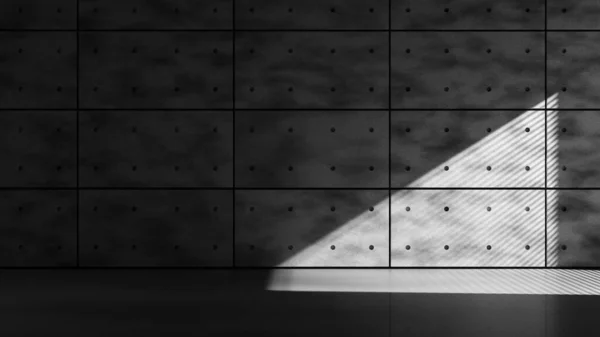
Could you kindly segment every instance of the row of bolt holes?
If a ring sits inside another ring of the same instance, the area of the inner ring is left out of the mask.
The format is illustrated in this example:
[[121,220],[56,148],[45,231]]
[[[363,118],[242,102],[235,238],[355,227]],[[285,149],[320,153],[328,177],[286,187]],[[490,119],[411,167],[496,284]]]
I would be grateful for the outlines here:
[[[24,166],[20,165],[16,168],[20,172],[24,172]],[[130,167],[132,171],[137,171],[138,167],[134,165]],[[100,168],[96,165],[92,167],[94,171],[99,171]],[[176,165],[172,168],[176,171],[180,171],[180,167]],[[257,168],[254,166],[249,166],[249,171],[253,171]],[[375,170],[374,166],[368,166],[369,171],[373,171]],[[57,172],[62,170],[62,166],[57,166],[56,168]],[[287,171],[293,171],[295,167],[289,166]],[[336,166],[331,166],[330,168],[331,172],[336,170]],[[406,166],[405,168],[406,172],[411,170],[411,166]],[[214,166],[212,171],[218,171],[218,166]],[[565,165],[560,168],[564,171],[568,170]],[[487,171],[491,171],[492,167],[487,165]],[[445,171],[449,171],[449,166],[445,166],[444,169]],[[528,171],[531,169],[529,166],[525,166],[525,170]]]
[[[19,206],[18,209],[19,213],[21,213],[25,210],[23,206]],[[131,212],[135,212],[139,209],[135,206],[131,207]],[[180,212],[181,208],[177,206],[173,208],[175,212]],[[253,212],[257,209],[253,206],[249,208],[249,212]],[[563,205],[560,209],[565,213],[568,209]],[[287,207],[289,212],[293,212],[295,208],[291,207]],[[57,207],[56,209],[57,213],[62,211],[62,207]],[[98,212],[99,209],[96,205],[93,209],[94,212]],[[217,212],[219,208],[215,206],[212,210],[213,212]],[[335,213],[336,208],[331,206],[330,210]],[[525,211],[529,212],[531,210],[530,207],[525,207]],[[409,206],[404,209],[408,212],[412,209]],[[369,211],[373,212],[375,207],[369,207]],[[486,209],[487,211],[491,211],[492,209],[489,205]],[[444,210],[446,212],[450,210],[449,207],[445,207]]]
[[[331,7],[328,12],[334,13],[338,13],[335,7]],[[247,10],[251,13],[255,13],[255,8],[252,7]],[[448,13],[452,10],[449,8],[444,8],[444,13]],[[404,12],[409,13],[412,11],[411,8],[406,8]],[[486,10],[487,14],[492,12],[492,8],[487,8]],[[294,9],[292,8],[288,8],[288,13],[293,13]],[[374,13],[375,9],[371,7],[369,10],[370,13]],[[529,13],[531,9],[527,8],[526,7],[525,12]],[[566,13],[566,9],[563,9],[563,13]]]
[[[405,169],[406,171],[410,171],[411,169],[411,167],[410,166],[406,166]],[[486,169],[487,171],[491,171],[492,169],[492,167],[491,166],[487,166]],[[525,170],[528,171],[532,168],[529,166],[525,166]],[[562,166],[561,169],[566,172],[567,168],[566,166]],[[449,171],[449,166],[445,166],[444,169],[445,171]],[[334,167],[332,167],[332,170],[334,170]]]
[[[24,13],[24,9],[22,7],[18,7],[17,10],[17,11],[19,14],[23,14]],[[131,9],[131,13],[133,14],[137,14],[138,13],[138,9],[135,7]],[[55,12],[61,14],[63,11],[61,7],[58,7]],[[97,14],[99,13],[99,9],[97,8],[93,8],[92,12],[95,14]],[[176,13],[180,13],[180,9],[179,8],[175,8],[172,10]],[[213,8],[212,11],[214,14],[218,13],[218,9],[217,8]]]
[[[137,54],[139,50],[136,48],[132,48],[131,51],[132,54]],[[180,49],[175,47],[174,52],[176,54],[180,54]],[[330,50],[330,54],[334,54],[338,51],[334,48]],[[21,48],[18,49],[18,54],[23,54],[25,51]],[[213,54],[218,54],[219,50],[215,48],[212,50]],[[62,54],[62,48],[57,48],[57,54]],[[93,51],[94,54],[98,54],[99,52],[98,48],[94,48]],[[443,50],[446,54],[450,53],[450,49],[447,48]],[[250,49],[249,51],[250,55],[255,53],[255,49]],[[411,49],[407,49],[404,51],[409,55],[412,51]],[[368,50],[372,54],[376,51],[372,48]],[[525,49],[525,53],[530,53],[531,51],[529,48]],[[489,54],[493,51],[490,48],[485,51]],[[290,48],[288,51],[289,54],[292,54],[294,50]],[[562,49],[563,54],[567,53],[567,49]]]
[[[560,248],[563,251],[567,249],[567,245],[561,245]],[[100,249],[99,245],[94,245],[93,248],[95,251]],[[180,246],[175,244],[173,247],[174,250],[179,250]],[[19,245],[17,249],[22,250],[25,248],[24,245]],[[219,249],[218,245],[213,245],[212,247],[215,251]],[[256,247],[253,245],[249,245],[249,250],[254,250]],[[293,250],[295,246],[289,245],[287,250]],[[336,249],[336,245],[331,245],[330,247],[331,251]],[[411,249],[411,245],[406,245],[405,247],[406,251]],[[132,245],[131,248],[133,250],[137,250],[137,245]],[[374,250],[375,247],[373,245],[369,245],[369,250]],[[530,245],[526,245],[524,249],[528,250],[531,248]],[[487,245],[486,249],[491,250],[493,246]],[[450,246],[446,245],[444,247],[445,250],[449,250]],[[62,246],[57,246],[57,250],[62,250]]]
[[[137,133],[138,131],[137,127],[132,127],[131,130],[132,133]],[[255,133],[256,130],[255,127],[250,127],[249,130],[250,133]],[[94,127],[92,132],[96,133],[99,132],[99,127]],[[329,129],[331,133],[335,133],[337,128],[333,127]],[[176,133],[180,133],[180,128],[175,126],[174,131]],[[293,133],[294,129],[292,127],[288,128],[288,133]],[[218,133],[218,128],[212,128],[213,133]],[[369,130],[370,133],[372,133],[376,130],[372,127],[370,127]],[[448,133],[451,130],[448,128],[444,128],[444,132]],[[24,130],[21,126],[18,130],[20,134]],[[410,134],[411,128],[406,128],[405,131]],[[529,132],[532,130],[529,128],[525,128],[524,131]],[[492,131],[491,127],[486,129],[488,133]],[[566,128],[562,128],[561,131],[566,133],[567,129]],[[62,130],[58,127],[55,131],[59,132]]]
[[[137,14],[139,10],[135,7],[131,9],[131,14]],[[18,7],[18,13],[23,14],[24,12],[23,7]],[[100,9],[97,8],[93,8],[92,13],[98,14]],[[336,9],[333,7],[328,10],[332,13],[337,13]],[[180,8],[175,8],[172,10],[176,13],[180,13]],[[212,11],[214,14],[218,13],[218,9],[213,7]],[[444,13],[449,13],[451,8],[444,8]],[[62,8],[58,7],[56,10],[57,13],[62,13]],[[254,13],[256,9],[252,8],[248,8],[250,13]],[[406,14],[411,12],[411,8],[406,8],[405,10]],[[487,8],[486,10],[487,14],[492,12],[492,8]],[[567,9],[565,7],[560,11],[563,13],[567,13]],[[369,10],[370,13],[374,13],[375,9],[371,7]],[[291,13],[295,10],[292,8],[288,8],[288,12]],[[529,13],[530,9],[526,7],[525,12]]]
[[[139,90],[138,87],[131,87],[131,92],[136,94]],[[182,88],[178,87],[174,87],[173,90],[175,92],[180,92]],[[254,87],[249,87],[249,92],[255,92],[256,88]],[[374,92],[376,88],[372,87],[368,87],[369,92]],[[92,88],[94,92],[98,92],[100,89],[96,86]],[[291,87],[288,87],[288,92],[293,92],[295,88]],[[404,91],[409,92],[412,90],[411,87],[406,87]],[[443,87],[445,92],[449,92],[451,88],[447,87]],[[525,92],[530,92],[532,88],[528,87],[525,87]],[[492,91],[492,87],[487,87],[486,89],[487,93]],[[213,92],[218,92],[219,87],[213,87]],[[331,87],[330,90],[332,92],[336,92],[336,87]],[[24,90],[22,86],[17,89],[20,93]],[[564,92],[568,91],[565,86],[560,89]],[[57,87],[57,91],[60,92],[62,91],[62,87]]]

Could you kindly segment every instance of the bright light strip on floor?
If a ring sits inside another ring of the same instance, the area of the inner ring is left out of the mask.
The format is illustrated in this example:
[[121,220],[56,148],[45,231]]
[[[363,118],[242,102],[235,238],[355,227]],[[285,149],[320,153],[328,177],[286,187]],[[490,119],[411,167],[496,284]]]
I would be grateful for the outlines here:
[[367,293],[371,292],[388,293],[442,293],[465,294],[512,294],[535,295],[600,295],[600,270],[525,269],[364,269],[281,269],[273,271],[267,289],[273,291],[322,292],[352,292]]

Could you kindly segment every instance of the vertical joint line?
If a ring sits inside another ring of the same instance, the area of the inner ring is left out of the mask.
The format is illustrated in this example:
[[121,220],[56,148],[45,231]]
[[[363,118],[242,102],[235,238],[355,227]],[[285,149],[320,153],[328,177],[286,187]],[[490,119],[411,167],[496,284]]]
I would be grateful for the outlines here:
[[544,35],[544,49],[545,65],[544,69],[545,91],[544,109],[545,127],[545,142],[544,146],[545,152],[545,217],[544,227],[545,231],[545,267],[548,268],[548,245],[547,240],[548,210],[548,202],[547,198],[548,184],[548,141],[547,143],[548,135],[548,125],[547,121],[548,111],[547,101],[548,97],[548,64],[547,45],[548,39],[547,35],[548,31],[548,2],[549,1],[545,0],[545,6]]
[[391,235],[392,217],[391,200],[392,192],[391,188],[392,174],[392,101],[392,87],[391,83],[392,69],[392,6],[392,0],[388,0],[388,9],[388,151],[389,149],[388,158],[388,267],[391,268],[391,256],[392,244]]
[[235,218],[236,210],[236,192],[235,169],[236,165],[235,160],[236,160],[235,147],[235,126],[236,122],[235,118],[236,114],[236,98],[235,94],[236,90],[236,27],[236,15],[235,0],[232,0],[232,52],[232,125],[232,265],[234,269],[236,266],[236,248],[235,250],[236,242],[236,216]]
[[79,41],[80,37],[79,0],[75,0],[76,2],[76,42],[75,40],[76,48],[76,114],[76,179],[76,244],[76,266],[80,267],[80,237],[79,233],[80,229],[80,174],[79,170],[80,164],[79,156],[80,148],[80,125],[79,120],[80,110],[80,50]]

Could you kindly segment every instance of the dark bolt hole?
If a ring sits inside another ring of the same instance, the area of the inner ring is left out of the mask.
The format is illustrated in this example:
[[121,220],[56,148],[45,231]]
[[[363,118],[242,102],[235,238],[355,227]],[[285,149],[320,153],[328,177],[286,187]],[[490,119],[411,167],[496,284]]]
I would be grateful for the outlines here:
[[491,250],[492,246],[491,248],[491,245],[488,245],[487,248],[487,250]]
[[131,246],[132,250],[136,250],[137,249],[136,245],[133,245]]
[[449,207],[445,207],[444,209],[445,211],[449,211]]
[[335,171],[336,167],[335,169],[335,166],[331,166],[330,170],[333,171]]
[[492,208],[488,206],[487,208],[486,208],[488,212],[492,210]]
[[561,245],[561,248],[563,251],[567,249],[567,246],[565,245]]
[[98,245],[94,245],[93,249],[94,247],[94,250],[98,250],[99,248],[99,246]]
[[255,246],[254,245],[250,245],[249,248],[250,250],[254,250],[255,248]]
[[562,132],[566,132],[568,130],[566,128],[562,128]]
[[374,207],[369,207],[370,212],[371,211],[374,211]]
[[374,248],[373,244],[372,246],[371,244],[369,247],[370,250],[373,250]]
[[525,167],[526,171],[529,171],[531,169],[529,168],[531,167],[527,166]]
[[444,170],[448,171],[450,169],[448,168],[450,167],[446,166],[445,165]]
[[213,212],[217,212],[218,211],[218,207],[216,206],[214,207],[213,208]]
[[530,128],[526,128],[525,131],[526,132],[530,132]]
[[289,245],[288,248],[289,250],[293,250],[293,246],[291,245]]
[[525,209],[526,211],[530,211],[530,207],[526,207]]
[[337,209],[335,207],[331,207],[331,211],[333,212]]
[[567,208],[563,206],[562,209],[563,212],[566,212],[567,210]]
[[406,166],[405,170],[406,168],[406,171],[410,171],[411,169],[411,167],[410,166]]
[[336,246],[335,248],[335,245],[331,245],[330,249],[333,250],[335,250]]
[[567,166],[563,166],[562,169],[564,171],[566,171],[567,168],[565,167]]
[[218,245],[213,245],[213,250],[218,250]]
[[175,245],[174,248],[176,250],[180,249],[179,248],[179,245]]
[[492,131],[492,129],[491,128],[487,128],[487,131],[488,133]]
[[370,171],[374,171],[374,167],[372,166],[370,166],[369,169]]
[[444,247],[445,250],[448,250],[449,248],[448,244],[447,246],[446,244]]
[[407,212],[411,210],[411,208],[409,207],[407,207],[405,208]]
[[490,88],[489,86],[487,89],[488,92],[491,92],[492,90],[491,86]]
[[288,210],[290,212],[294,211],[293,210],[293,207],[289,207]]
[[336,130],[333,126],[330,130],[333,134]]
[[410,250],[411,248],[411,246],[410,245],[406,245],[405,248],[406,250]]
[[526,245],[525,248],[527,250],[531,249],[530,248],[530,245]]
[[446,133],[449,132],[449,128],[445,128],[444,130]]
[[288,169],[289,171],[293,171],[293,167],[291,166],[289,166]]
[[487,170],[490,171],[491,171],[492,167],[491,166],[487,166]]

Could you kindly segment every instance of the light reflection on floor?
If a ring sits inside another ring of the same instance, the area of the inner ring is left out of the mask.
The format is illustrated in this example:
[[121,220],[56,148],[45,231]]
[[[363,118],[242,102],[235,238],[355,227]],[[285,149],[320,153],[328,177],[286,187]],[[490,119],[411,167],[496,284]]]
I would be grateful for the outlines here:
[[370,269],[279,269],[273,271],[267,289],[273,291],[322,292],[359,292],[426,293],[485,294],[578,295],[600,295],[600,270],[533,269]]

